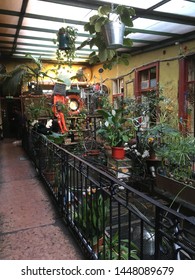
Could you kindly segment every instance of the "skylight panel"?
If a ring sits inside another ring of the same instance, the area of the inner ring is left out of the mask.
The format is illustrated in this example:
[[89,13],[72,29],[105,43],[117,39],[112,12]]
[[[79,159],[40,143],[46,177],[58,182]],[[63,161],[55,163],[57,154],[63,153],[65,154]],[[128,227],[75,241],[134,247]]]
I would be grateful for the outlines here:
[[182,15],[195,16],[195,2],[193,3],[188,1],[180,0],[174,0],[170,1],[161,6],[154,10],[156,11],[170,13],[178,14]]
[[26,12],[38,15],[37,14],[54,17],[57,17],[67,19],[73,19],[73,18],[77,20],[86,21],[88,20],[88,14],[91,10],[90,9],[82,8],[66,5],[59,4],[55,3],[45,2],[35,0],[31,0],[28,4]]
[[26,36],[41,38],[43,39],[43,38],[47,39],[51,39],[55,37],[54,33],[46,32],[37,31],[29,30],[21,29],[19,35]]
[[150,34],[136,33],[135,33],[128,36],[130,37],[128,38],[140,40],[152,41],[151,42],[155,41],[159,41],[170,38],[166,36],[156,35]]
[[149,19],[142,18],[138,18],[134,20],[133,23],[133,27],[135,28],[152,30],[151,28],[155,26],[156,26],[156,24],[160,22],[160,21]]
[[175,34],[184,34],[182,33],[193,31],[195,28],[194,26],[192,26],[176,23],[160,21],[155,20],[138,18],[134,20],[134,25],[133,27],[135,28],[160,32],[166,32]]
[[40,46],[36,46],[32,45],[34,46],[24,45],[19,44],[18,43],[17,48],[23,49],[27,49],[25,50],[30,49],[34,48],[33,49],[33,50],[37,50],[41,51],[45,52],[43,51],[51,52],[55,51],[55,49],[53,50],[50,48],[42,46],[40,49]]
[[1,15],[0,19],[0,23],[4,23],[8,24],[6,23],[13,24],[17,25],[18,21],[18,17],[17,16]]
[[102,1],[99,2],[106,2],[110,3],[110,4],[114,2],[114,3],[119,4],[135,7],[141,8],[143,9],[147,9],[152,6],[157,4],[158,3],[162,1],[160,0],[149,0],[145,1],[141,0],[122,0],[124,1],[120,0],[113,0],[115,1],[109,0],[105,0],[107,1],[102,0]]
[[51,41],[41,40],[32,39],[24,38],[18,38],[17,41],[18,43],[33,44],[41,45],[45,46],[44,45],[48,46],[51,45]]

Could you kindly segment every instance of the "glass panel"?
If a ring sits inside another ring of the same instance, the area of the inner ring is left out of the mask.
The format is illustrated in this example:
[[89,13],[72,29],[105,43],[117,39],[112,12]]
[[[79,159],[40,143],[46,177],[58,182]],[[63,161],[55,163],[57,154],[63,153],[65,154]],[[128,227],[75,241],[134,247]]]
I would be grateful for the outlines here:
[[[147,30],[163,32],[167,32],[174,33],[182,34],[186,32],[189,32],[194,30],[194,26],[187,25],[174,23],[168,22],[163,22],[154,20],[139,18],[133,21],[134,25],[133,27],[136,28]],[[163,36],[162,35],[162,39],[165,39],[169,37]],[[142,38],[144,38],[144,35],[147,36],[149,36],[141,33]],[[150,35],[150,36],[154,36],[152,35]]]
[[40,32],[28,30],[20,30],[20,33],[19,34],[23,36],[43,38],[52,39],[56,36],[55,35],[54,33],[44,32]]
[[195,125],[194,121],[195,113],[195,83],[190,83],[192,84],[188,84],[187,99],[187,106],[188,122],[188,132],[194,136],[195,130],[194,132]]
[[18,20],[19,18],[15,16],[3,15],[1,15],[0,18],[0,23],[4,23],[15,24],[15,26],[18,22]]
[[72,6],[57,4],[56,3],[44,2],[35,0],[31,0],[28,4],[26,13],[38,14],[42,15],[51,16],[55,17],[64,18],[64,22],[67,19],[86,20],[84,21],[88,20],[90,9],[81,8]]
[[[156,35],[149,34],[137,33],[133,33],[135,34],[130,34],[126,37],[128,38],[140,40],[153,41],[159,41],[170,38],[171,37]],[[147,42],[146,43],[147,45]]]
[[[114,3],[119,4],[121,4],[129,6],[129,5],[133,7],[138,7],[143,9],[147,9],[152,6],[162,1],[160,0],[149,0],[145,1],[137,0],[130,0],[132,1],[126,0],[122,0],[124,1],[119,0],[115,0]],[[113,3],[113,1],[111,0],[105,0],[107,1],[102,0],[102,1],[100,0],[99,2],[104,2]]]
[[192,60],[188,62],[188,81],[195,81],[195,58],[193,59]]
[[187,62],[187,97],[187,118],[188,132],[194,136],[195,136],[195,58],[194,56],[190,58],[189,59]]
[[174,0],[170,1],[161,6],[154,10],[157,11],[169,13],[172,13],[184,15],[189,15],[194,16],[194,3],[190,2],[191,1],[177,0]]
[[8,1],[4,0],[0,0],[0,5],[1,9],[14,11],[18,11],[18,13],[21,9],[23,0],[8,0],[10,1],[6,0]]

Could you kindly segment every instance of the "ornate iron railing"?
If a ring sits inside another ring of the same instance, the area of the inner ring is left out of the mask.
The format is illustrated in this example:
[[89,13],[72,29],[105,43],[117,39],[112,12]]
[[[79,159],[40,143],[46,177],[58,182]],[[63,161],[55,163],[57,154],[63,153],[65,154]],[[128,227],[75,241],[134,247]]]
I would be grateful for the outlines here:
[[132,187],[128,184],[119,180],[104,170],[103,166],[100,168],[73,154],[48,140],[47,137],[31,131],[27,145],[28,153],[32,159],[41,177],[48,187],[56,201],[58,208],[62,212],[63,218],[82,247],[87,257],[91,259],[186,259],[195,259],[195,218],[187,216],[167,207],[160,202],[148,196]]

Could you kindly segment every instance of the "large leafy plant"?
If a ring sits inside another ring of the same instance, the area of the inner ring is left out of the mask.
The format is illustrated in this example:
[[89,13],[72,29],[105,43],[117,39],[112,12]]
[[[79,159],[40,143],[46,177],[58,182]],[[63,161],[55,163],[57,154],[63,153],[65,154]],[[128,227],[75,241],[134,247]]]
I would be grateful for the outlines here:
[[129,141],[132,137],[134,134],[134,126],[131,118],[127,118],[127,116],[124,111],[123,108],[115,109],[111,107],[110,109],[100,109],[96,111],[103,117],[102,124],[102,125],[97,131],[97,132],[108,145],[112,147],[119,147],[124,146],[124,143]]
[[80,204],[78,208],[78,211],[75,213],[76,217],[76,222],[86,239],[93,245],[95,245],[100,237],[101,239],[104,234],[105,228],[107,223],[109,207],[109,202],[108,197],[107,197],[95,189],[92,189],[90,192],[86,191],[82,196],[80,200]]
[[30,64],[25,63],[17,65],[14,69],[1,75],[1,79],[3,95],[16,95],[16,94],[20,85],[21,87],[23,83],[26,83],[34,80],[35,82],[36,88],[37,90],[40,86],[41,81],[46,77],[52,79],[52,77],[48,75],[49,70],[50,71],[56,71],[53,69],[44,70],[41,59],[41,57],[37,58],[27,53],[26,58],[31,60],[32,63]]

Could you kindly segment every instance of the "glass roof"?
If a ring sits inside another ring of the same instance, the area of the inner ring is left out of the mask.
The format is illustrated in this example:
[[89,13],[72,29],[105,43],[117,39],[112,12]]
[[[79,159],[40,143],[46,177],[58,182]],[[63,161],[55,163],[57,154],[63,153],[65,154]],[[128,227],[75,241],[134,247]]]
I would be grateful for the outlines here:
[[[136,15],[133,19],[133,26],[131,29],[132,33],[128,35],[133,41],[133,47],[127,51],[133,54],[139,52],[143,52],[148,50],[152,47],[152,49],[174,44],[177,42],[182,42],[189,39],[195,39],[195,1],[191,0],[149,0],[145,1],[141,0],[115,0],[99,1],[77,0],[73,1],[59,0],[8,0],[10,1],[0,0],[0,56],[25,57],[26,53],[30,53],[48,60],[55,60],[56,56],[56,46],[53,41],[59,28],[63,26],[73,26],[78,29],[77,46],[89,36],[84,30],[84,25],[95,12],[100,4],[117,4],[130,5],[135,8]],[[87,47],[77,51],[77,56],[74,62],[87,62],[91,50]]]

